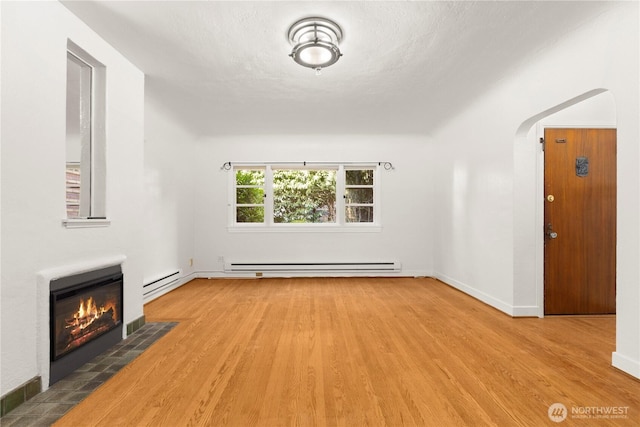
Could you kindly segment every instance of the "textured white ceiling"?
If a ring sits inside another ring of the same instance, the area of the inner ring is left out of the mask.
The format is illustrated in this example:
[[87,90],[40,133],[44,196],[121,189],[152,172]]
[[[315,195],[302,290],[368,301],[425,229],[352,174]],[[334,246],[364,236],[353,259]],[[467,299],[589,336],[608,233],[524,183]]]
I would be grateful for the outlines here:
[[[610,6],[610,2],[542,1],[524,2],[418,1],[414,2],[352,1],[256,1],[64,1],[65,5],[88,24],[145,73],[147,96],[162,104],[196,135],[234,134],[391,133],[429,133],[518,66],[523,66],[541,48]],[[296,21],[309,15],[331,18],[343,28],[344,38],[340,47],[344,56],[320,75],[298,65],[289,56],[288,27]]]

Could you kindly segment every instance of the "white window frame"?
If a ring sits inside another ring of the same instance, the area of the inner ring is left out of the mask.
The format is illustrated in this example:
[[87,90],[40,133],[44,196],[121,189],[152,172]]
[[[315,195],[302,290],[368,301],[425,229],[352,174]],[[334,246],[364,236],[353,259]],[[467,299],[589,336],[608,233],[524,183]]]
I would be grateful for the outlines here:
[[[354,166],[349,165],[349,166],[344,167],[342,175],[344,181],[341,189],[346,193],[346,189],[351,188],[356,189],[360,188],[365,189],[370,187],[373,191],[373,201],[371,204],[347,203],[345,195],[343,192],[342,198],[344,202],[342,207],[343,221],[346,224],[359,226],[363,224],[376,224],[379,211],[377,208],[379,198],[377,192],[379,185],[376,184],[379,177],[377,173],[378,168],[374,167]],[[346,222],[346,208],[349,206],[373,206],[373,222]],[[373,170],[373,185],[347,185],[346,180],[346,172],[350,170]]]
[[[286,163],[244,163],[238,162],[229,167],[228,182],[228,230],[232,232],[366,232],[378,232],[382,231],[380,185],[380,165],[369,163],[355,164],[315,163],[311,165],[294,165]],[[336,221],[332,223],[275,223],[273,217],[273,171],[278,169],[293,170],[297,169],[306,170],[336,170]],[[265,201],[264,205],[265,215],[263,223],[236,223],[236,170],[255,170],[264,168],[265,174]],[[345,199],[345,170],[373,170],[373,209],[374,221],[363,223],[346,222],[345,217],[346,204]]]
[[110,224],[106,214],[106,67],[92,56],[69,39],[67,45],[67,56],[73,57],[75,62],[85,65],[91,69],[91,87],[84,96],[90,96],[90,122],[82,126],[88,126],[89,149],[83,151],[81,161],[82,179],[89,183],[81,182],[81,192],[90,191],[88,205],[83,208],[84,214],[80,217],[66,217],[63,221],[63,225],[68,228],[89,227],[102,227]]
[[240,188],[263,188],[264,194],[266,195],[268,191],[267,184],[271,180],[266,176],[271,173],[265,167],[259,166],[251,166],[241,167],[241,166],[233,169],[233,192],[232,199],[233,210],[232,214],[234,223],[240,224],[243,226],[255,227],[264,225],[264,223],[237,223],[237,206],[244,206],[248,207],[255,206],[255,207],[262,206],[264,210],[264,220],[266,223],[268,210],[267,203],[267,198],[265,197],[262,204],[237,204],[236,201],[236,179],[236,171],[239,170],[264,171],[264,179],[265,181],[263,186],[240,186]]

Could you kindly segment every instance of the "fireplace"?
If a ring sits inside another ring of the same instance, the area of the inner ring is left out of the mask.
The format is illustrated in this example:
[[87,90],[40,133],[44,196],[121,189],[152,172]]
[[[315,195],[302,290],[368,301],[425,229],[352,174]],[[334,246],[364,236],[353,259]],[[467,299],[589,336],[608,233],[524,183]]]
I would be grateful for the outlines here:
[[53,280],[50,283],[50,385],[56,382],[115,344],[122,339],[123,293],[123,274],[119,265]]

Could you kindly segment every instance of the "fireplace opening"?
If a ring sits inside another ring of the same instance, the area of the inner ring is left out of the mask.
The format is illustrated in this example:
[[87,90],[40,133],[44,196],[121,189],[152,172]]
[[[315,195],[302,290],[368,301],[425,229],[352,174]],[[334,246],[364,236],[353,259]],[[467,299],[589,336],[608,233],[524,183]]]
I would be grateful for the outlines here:
[[56,382],[115,344],[122,339],[123,291],[123,275],[119,265],[98,270],[57,279],[50,282],[50,385]]

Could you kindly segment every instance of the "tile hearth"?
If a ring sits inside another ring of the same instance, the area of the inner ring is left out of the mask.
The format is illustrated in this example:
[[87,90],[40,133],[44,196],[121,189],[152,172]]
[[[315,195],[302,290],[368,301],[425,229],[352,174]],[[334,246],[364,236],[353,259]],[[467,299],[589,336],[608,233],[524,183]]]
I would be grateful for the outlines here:
[[112,347],[107,351],[93,359],[68,376],[54,384],[47,390],[21,405],[0,419],[0,426],[5,427],[50,426],[81,401],[160,338],[176,326],[177,322],[147,323],[131,335]]

